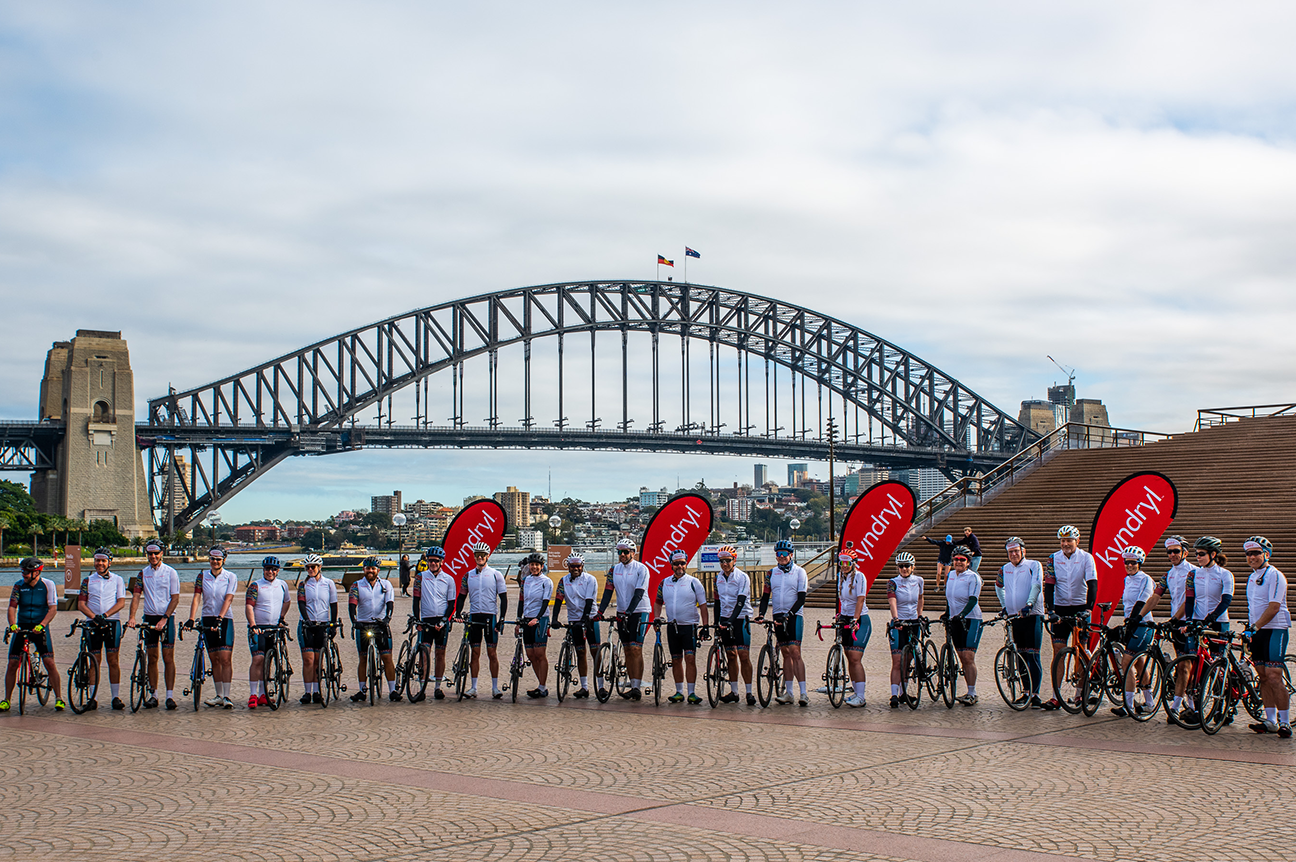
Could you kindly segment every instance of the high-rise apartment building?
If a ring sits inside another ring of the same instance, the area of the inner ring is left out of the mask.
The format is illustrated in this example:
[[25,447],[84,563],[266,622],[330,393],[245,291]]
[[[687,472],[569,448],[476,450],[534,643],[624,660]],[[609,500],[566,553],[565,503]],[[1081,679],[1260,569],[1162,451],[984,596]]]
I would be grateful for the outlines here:
[[808,463],[790,463],[788,466],[788,485],[792,487],[799,487],[806,477],[808,473]]
[[507,519],[509,529],[524,529],[530,527],[531,521],[529,492],[520,491],[514,486],[508,486],[505,491],[495,493],[494,498],[504,509]]
[[645,487],[641,487],[639,491],[639,504],[641,508],[649,508],[647,507],[659,508],[664,505],[670,498],[670,494],[666,488],[662,488],[658,491],[652,491]]
[[726,500],[726,519],[732,522],[750,522],[753,506],[753,501],[751,497],[733,497]]
[[370,511],[383,514],[390,515],[398,513],[402,511],[402,504],[401,491],[397,490],[390,495],[372,496]]
[[754,467],[754,479],[753,488],[759,490],[768,480],[768,470],[766,464],[756,464]]

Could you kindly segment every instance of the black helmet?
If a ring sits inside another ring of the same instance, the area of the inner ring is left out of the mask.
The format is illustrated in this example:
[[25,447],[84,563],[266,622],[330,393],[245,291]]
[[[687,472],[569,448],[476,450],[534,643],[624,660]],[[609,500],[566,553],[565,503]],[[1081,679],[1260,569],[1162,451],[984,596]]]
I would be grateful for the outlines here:
[[528,564],[546,564],[547,560],[545,556],[538,552],[533,552],[525,558],[524,562]]
[[362,561],[362,568],[380,568],[380,559],[376,556],[369,556]]
[[113,557],[111,549],[107,547],[98,547],[93,555],[93,559],[97,560],[100,559],[111,561]]
[[282,565],[280,559],[276,556],[268,556],[263,559],[262,564],[263,569],[281,569]]
[[21,560],[20,565],[21,571],[24,573],[43,570],[43,562],[35,557],[28,557]]
[[1218,552],[1222,550],[1222,543],[1218,538],[1211,536],[1201,536],[1194,544],[1194,548],[1200,550],[1204,550],[1212,552]]

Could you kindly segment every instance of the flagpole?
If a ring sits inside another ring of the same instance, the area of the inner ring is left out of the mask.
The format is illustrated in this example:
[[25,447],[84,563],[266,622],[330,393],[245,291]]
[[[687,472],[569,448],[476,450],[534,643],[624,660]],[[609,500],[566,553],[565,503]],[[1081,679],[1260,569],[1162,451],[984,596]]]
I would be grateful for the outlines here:
[[686,246],[684,257],[684,283],[688,285],[687,272],[687,263],[688,257],[687,248]]

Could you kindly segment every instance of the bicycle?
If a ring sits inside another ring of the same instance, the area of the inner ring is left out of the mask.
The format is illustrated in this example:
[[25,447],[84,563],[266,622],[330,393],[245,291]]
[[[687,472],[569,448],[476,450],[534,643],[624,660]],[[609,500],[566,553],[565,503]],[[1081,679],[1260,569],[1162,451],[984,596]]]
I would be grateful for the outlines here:
[[766,630],[766,640],[760,651],[756,672],[756,684],[759,703],[762,708],[767,708],[775,693],[782,684],[783,677],[781,651],[778,647],[775,634],[776,621],[768,620],[763,623]]
[[1239,643],[1245,637],[1240,632],[1202,633],[1201,640],[1224,647],[1221,654],[1213,657],[1202,672],[1197,692],[1197,702],[1201,728],[1207,735],[1214,735],[1225,724],[1231,722],[1237,711],[1237,705],[1240,701],[1248,713],[1257,721],[1263,720],[1263,708],[1258,685],[1258,679],[1248,657],[1246,663],[1239,662],[1236,652],[1244,647]]
[[835,708],[840,708],[845,698],[845,693],[850,680],[848,674],[843,640],[844,622],[836,620],[828,624],[816,622],[816,634],[822,642],[822,629],[832,629],[835,633],[835,643],[829,650],[824,673],[822,677],[825,682],[830,703]]
[[275,625],[255,626],[251,630],[257,634],[266,634],[268,639],[263,666],[263,679],[268,704],[272,710],[276,710],[287,701],[290,678],[293,674],[286,642],[292,640],[291,634],[285,624],[280,623]]
[[520,619],[513,621],[504,621],[504,625],[515,625],[515,649],[509,671],[510,681],[509,686],[512,702],[516,703],[520,686],[520,681],[526,667],[532,663],[526,658],[523,642],[523,633],[522,628],[524,621]]
[[81,635],[78,655],[70,667],[67,675],[68,685],[68,703],[74,713],[79,715],[87,711],[90,701],[94,699],[90,694],[91,685],[97,686],[97,674],[98,664],[96,655],[88,649],[90,636],[111,630],[113,621],[109,620],[78,619],[72,623],[66,638],[71,638],[77,629],[81,629]]
[[939,679],[938,685],[941,699],[948,709],[952,708],[956,701],[957,681],[959,677],[963,675],[963,669],[953,645],[953,639],[951,635],[951,627],[956,621],[944,614],[941,619],[945,634],[945,641],[940,649],[937,665],[937,671]]
[[1080,695],[1080,707],[1084,717],[1092,717],[1100,708],[1105,695],[1112,703],[1123,704],[1125,670],[1122,666],[1122,659],[1125,654],[1125,647],[1121,637],[1123,628],[1110,626],[1089,620],[1085,625],[1085,631],[1098,630],[1098,640],[1090,654],[1089,664],[1084,675]]
[[368,646],[366,652],[366,684],[369,703],[373,707],[380,697],[379,692],[383,678],[382,673],[383,669],[380,652],[377,646],[378,635],[384,630],[390,631],[386,621],[377,620],[358,622],[353,625],[353,630],[358,630],[358,636],[368,640]]
[[1173,634],[1173,625],[1169,623],[1155,623],[1152,643],[1131,657],[1124,676],[1122,689],[1129,691],[1152,691],[1152,702],[1136,708],[1130,717],[1139,722],[1149,721],[1163,705],[1169,714],[1170,700],[1173,696],[1174,689],[1172,677],[1167,676],[1170,663],[1162,647],[1163,640]]
[[40,705],[45,705],[52,689],[48,674],[40,657],[35,653],[30,636],[38,634],[35,630],[21,629],[13,631],[7,629],[3,642],[8,643],[11,634],[24,637],[23,653],[20,659],[18,681],[18,703],[20,716],[24,714],[26,696],[29,690],[37,698]]
[[995,655],[994,664],[995,681],[1002,698],[1009,707],[1015,711],[1023,711],[1029,708],[1031,695],[1031,683],[1029,669],[1024,656],[1016,645],[1012,623],[1025,617],[1020,613],[1011,615],[1001,612],[998,616],[983,622],[984,627],[992,627],[1000,622],[1005,623],[1005,642]]
[[129,700],[131,712],[136,713],[142,707],[148,696],[149,690],[149,682],[147,672],[148,661],[145,639],[148,626],[141,624],[135,626],[137,633],[137,644],[136,653],[129,680]]
[[[558,700],[561,704],[572,686],[577,684],[579,675],[574,636],[574,630],[579,626],[584,626],[587,633],[586,642],[592,643],[589,634],[597,623],[588,620],[583,622],[568,622],[565,626],[566,630],[555,669],[555,687]],[[601,676],[599,665],[601,658],[601,649],[592,649],[593,675],[596,680]]]
[[[431,680],[432,658],[432,648],[430,644],[435,633],[431,624],[425,623],[411,614],[405,632],[407,636],[401,648],[396,665],[397,681],[397,691],[402,691],[411,702],[418,702],[424,698],[427,685]],[[424,641],[420,647],[420,640]]]
[[[662,622],[655,619],[652,624],[656,635],[656,640],[653,651],[651,672],[655,706],[660,706],[662,686],[667,670],[673,666],[673,662],[668,659],[663,648],[661,638],[661,632]],[[674,626],[674,622],[668,622],[667,626]]]
[[201,704],[201,692],[203,684],[206,678],[212,675],[206,644],[205,633],[210,632],[219,632],[220,626],[204,626],[199,622],[187,621],[176,628],[179,640],[183,640],[183,631],[188,630],[194,630],[198,632],[197,644],[194,651],[194,655],[189,676],[189,687],[183,690],[184,696],[192,695],[194,708],[197,712]]
[[[1094,654],[1088,647],[1089,621],[1090,615],[1088,611],[1064,617],[1074,623],[1070,636],[1071,645],[1056,652],[1050,670],[1055,699],[1062,709],[1071,714],[1079,714],[1083,709],[1082,691],[1085,687]],[[1097,607],[1104,612],[1112,607],[1112,603],[1102,603]]]
[[[1172,683],[1169,687],[1163,686],[1163,699],[1176,689],[1172,682],[1182,677],[1185,681],[1184,694],[1194,697],[1198,694],[1199,684],[1206,667],[1215,657],[1205,636],[1207,632],[1215,633],[1213,629],[1207,629],[1202,620],[1192,620],[1185,623],[1184,634],[1186,638],[1195,638],[1196,648],[1191,651],[1177,657],[1168,665],[1165,679]],[[1190,709],[1172,710],[1172,703],[1167,705],[1167,714],[1170,721],[1178,726],[1191,730],[1200,728],[1200,703],[1195,704],[1197,712]]]
[[607,703],[614,691],[626,697],[631,687],[625,663],[623,641],[621,635],[621,626],[619,620],[610,626],[608,639],[599,650],[599,662],[597,666],[606,669],[605,680],[605,687],[596,692],[596,696],[600,703]]
[[930,636],[930,620],[925,616],[910,620],[893,620],[888,624],[889,628],[918,628],[918,637],[912,642],[906,642],[901,652],[901,699],[912,710],[919,708],[923,688],[926,688],[929,697],[934,703],[942,694],[942,678],[939,672],[939,652]]
[[342,681],[343,670],[338,648],[333,634],[342,629],[342,622],[332,621],[327,623],[307,623],[307,627],[314,626],[324,626],[326,630],[326,643],[319,653],[317,672],[322,707],[326,709],[330,702],[339,700],[341,693],[346,691],[347,687]]
[[451,676],[453,680],[457,700],[462,701],[465,697],[469,689],[467,683],[470,671],[470,652],[469,635],[474,623],[468,622],[463,627],[463,632],[458,650],[451,666]]
[[704,674],[709,704],[711,708],[716,708],[722,695],[723,686],[729,682],[729,674],[728,653],[723,644],[723,636],[724,626],[717,624],[714,638],[708,651]]

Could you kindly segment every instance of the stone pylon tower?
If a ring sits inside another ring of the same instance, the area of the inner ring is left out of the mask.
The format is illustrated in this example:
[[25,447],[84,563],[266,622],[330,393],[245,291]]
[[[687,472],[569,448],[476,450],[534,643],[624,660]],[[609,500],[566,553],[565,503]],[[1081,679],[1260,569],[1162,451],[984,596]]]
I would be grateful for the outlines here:
[[127,344],[119,332],[79,330],[71,342],[55,342],[48,353],[40,393],[40,418],[65,422],[66,432],[57,454],[56,469],[32,473],[31,488],[35,504],[42,512],[86,520],[112,520],[127,537],[155,535],[142,459],[135,440],[134,389]]

